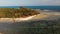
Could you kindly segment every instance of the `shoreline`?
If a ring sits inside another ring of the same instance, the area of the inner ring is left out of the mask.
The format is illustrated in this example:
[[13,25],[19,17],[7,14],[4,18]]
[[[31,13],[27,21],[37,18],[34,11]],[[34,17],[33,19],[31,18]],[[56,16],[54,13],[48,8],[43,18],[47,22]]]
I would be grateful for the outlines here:
[[46,12],[42,11],[41,13],[40,11],[40,14],[35,15],[24,18],[0,18],[0,22],[8,22],[6,23],[11,22],[11,23],[24,21],[33,20],[40,20],[38,19],[42,20],[46,20],[47,18],[47,20],[54,19],[57,17],[60,18],[57,16],[60,16],[60,13],[58,12]]
[[37,15],[32,15],[34,16],[30,16],[25,18],[0,18],[0,22],[8,22],[6,23],[11,22],[12,23],[17,22],[29,20]]

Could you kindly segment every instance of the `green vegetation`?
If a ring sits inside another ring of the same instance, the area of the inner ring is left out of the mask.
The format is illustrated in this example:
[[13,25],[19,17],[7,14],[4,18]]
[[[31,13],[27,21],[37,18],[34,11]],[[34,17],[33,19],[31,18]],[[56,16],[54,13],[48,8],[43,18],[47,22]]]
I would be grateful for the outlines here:
[[14,18],[25,17],[34,15],[39,14],[38,12],[29,8],[24,8],[22,7],[18,9],[16,8],[0,8],[0,18]]

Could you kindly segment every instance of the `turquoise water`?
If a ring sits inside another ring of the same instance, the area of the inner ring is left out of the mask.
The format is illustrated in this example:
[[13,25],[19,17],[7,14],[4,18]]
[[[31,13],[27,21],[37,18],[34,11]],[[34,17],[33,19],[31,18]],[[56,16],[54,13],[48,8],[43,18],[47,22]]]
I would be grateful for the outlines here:
[[[37,9],[41,9],[44,10],[42,9],[53,10],[59,10],[60,12],[60,6],[23,6],[23,7],[28,8]],[[0,6],[0,8],[18,8],[22,6]]]

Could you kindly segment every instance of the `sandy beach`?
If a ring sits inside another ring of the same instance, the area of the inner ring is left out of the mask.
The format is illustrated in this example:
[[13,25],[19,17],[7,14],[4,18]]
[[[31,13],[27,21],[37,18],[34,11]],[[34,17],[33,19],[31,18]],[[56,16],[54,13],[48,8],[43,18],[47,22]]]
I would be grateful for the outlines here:
[[6,23],[11,22],[11,23],[23,21],[34,20],[39,20],[37,19],[44,20],[52,20],[60,18],[60,12],[40,12],[40,14],[35,15],[24,18],[0,18],[0,22],[5,22],[3,23],[8,22]]

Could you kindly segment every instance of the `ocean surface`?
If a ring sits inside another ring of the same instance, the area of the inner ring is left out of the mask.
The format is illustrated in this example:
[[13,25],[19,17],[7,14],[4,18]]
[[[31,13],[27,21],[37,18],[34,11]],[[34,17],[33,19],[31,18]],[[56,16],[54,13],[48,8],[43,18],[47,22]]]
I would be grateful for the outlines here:
[[56,34],[54,33],[59,34],[60,34],[60,21],[58,20],[59,21],[53,20],[54,21],[50,20],[45,21],[47,20],[36,20],[34,21],[27,21],[23,22],[11,23],[0,23],[0,33],[5,34]]
[[23,7],[27,8],[38,9],[45,10],[43,9],[50,10],[55,10],[60,11],[60,6],[0,6],[0,8],[18,8]]

